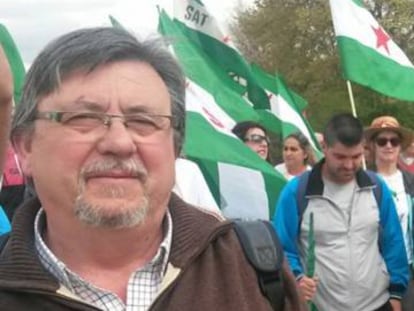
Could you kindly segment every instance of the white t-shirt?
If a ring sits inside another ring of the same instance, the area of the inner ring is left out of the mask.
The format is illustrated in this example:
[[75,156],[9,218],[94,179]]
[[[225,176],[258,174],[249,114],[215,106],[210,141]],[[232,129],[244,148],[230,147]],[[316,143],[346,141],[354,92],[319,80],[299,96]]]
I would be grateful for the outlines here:
[[[291,175],[288,171],[286,166],[284,162],[275,166],[275,169],[283,175],[288,181],[292,179],[292,178],[296,176],[297,175]],[[311,168],[308,164],[306,167],[306,171],[310,170]]]
[[211,192],[197,164],[187,159],[179,158],[175,162],[175,170],[176,175],[175,184],[172,190],[186,202],[195,206],[200,207],[206,210],[212,211],[218,214],[222,214]]
[[409,214],[408,195],[405,191],[403,180],[403,176],[400,170],[397,170],[394,174],[386,176],[379,174],[385,181],[387,185],[390,189],[395,203],[399,220],[402,228],[406,248],[408,259],[411,264],[411,257],[412,251],[410,247],[410,242],[408,226],[409,218]]

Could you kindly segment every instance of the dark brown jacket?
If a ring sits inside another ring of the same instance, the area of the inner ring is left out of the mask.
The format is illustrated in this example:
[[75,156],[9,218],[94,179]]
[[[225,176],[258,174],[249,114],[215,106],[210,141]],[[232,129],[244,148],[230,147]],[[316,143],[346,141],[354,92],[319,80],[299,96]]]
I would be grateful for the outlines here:
[[[256,273],[246,260],[230,222],[220,221],[214,217],[189,206],[173,194],[169,206],[173,221],[173,238],[168,267],[161,291],[149,310],[172,311],[194,310],[205,311],[251,310],[258,311],[272,310],[270,305],[259,289]],[[60,286],[56,279],[44,269],[35,252],[33,225],[40,204],[36,199],[28,202],[17,210],[13,224],[13,230],[7,243],[0,256],[0,311],[31,310],[55,310],[99,310],[75,298],[67,289]],[[291,274],[285,271],[284,277],[289,299],[294,302],[295,307],[288,306],[287,310],[298,310],[296,287]]]

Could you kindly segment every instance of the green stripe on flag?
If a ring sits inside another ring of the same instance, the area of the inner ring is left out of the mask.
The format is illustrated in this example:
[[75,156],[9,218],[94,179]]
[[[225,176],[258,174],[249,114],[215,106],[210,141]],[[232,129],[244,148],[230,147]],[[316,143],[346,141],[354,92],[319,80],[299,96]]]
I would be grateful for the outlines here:
[[8,59],[13,76],[14,82],[14,100],[17,105],[19,103],[24,82],[25,74],[25,70],[23,62],[19,52],[10,34],[7,29],[4,25],[0,24],[0,42],[3,48]]
[[213,59],[226,73],[232,77],[235,76],[242,79],[246,89],[248,98],[257,108],[266,108],[268,101],[267,95],[257,82],[251,71],[250,66],[235,48],[225,43],[229,37],[222,34],[215,17],[209,13],[204,5],[193,0],[174,0],[174,22],[180,30],[191,42],[197,46]]
[[365,8],[365,6],[362,0],[352,0],[352,2],[353,2],[357,5],[363,8]]
[[391,59],[384,56],[376,51],[361,44],[357,41],[346,37],[337,37],[339,51],[342,63],[344,78],[358,83],[371,88],[386,95],[408,101],[414,101],[414,72],[413,68],[402,66]]
[[414,66],[405,54],[378,23],[370,12],[358,2],[350,0],[330,0],[331,13],[336,35],[343,73],[345,79],[361,84],[385,95],[407,101],[414,101],[414,89],[412,86],[414,79]]
[[259,121],[259,117],[251,106],[250,107],[240,95],[240,86],[235,83],[231,78],[198,47],[190,41],[164,11],[160,12],[159,27],[159,31],[166,36],[173,39],[173,43],[174,51],[187,77],[199,85],[213,96],[216,102],[230,115],[234,118],[236,122],[247,120]]
[[320,158],[321,156],[319,149],[319,145],[314,134],[314,132],[306,118],[302,115],[302,111],[298,106],[297,100],[302,108],[304,99],[290,90],[281,76],[274,76],[269,74],[256,65],[252,65],[252,70],[254,74],[262,87],[266,89],[269,93],[270,99],[270,106],[266,109],[257,109],[261,121],[268,129],[281,134],[283,138],[295,132],[300,132],[307,137],[317,157]]
[[[219,174],[218,163],[231,164],[256,171],[263,176],[265,189],[260,190],[267,195],[266,201],[268,205],[269,215],[273,215],[278,195],[285,183],[284,178],[279,175],[270,164],[263,160],[240,140],[233,136],[221,133],[214,129],[205,119],[205,118],[196,112],[188,111],[187,114],[186,142],[184,146],[184,153],[192,160],[198,163],[202,171],[217,202],[223,207],[222,200],[226,195],[220,192],[220,178]],[[247,180],[241,180],[233,179],[231,184],[238,183],[244,187],[244,193],[240,193],[239,196],[246,195],[255,195],[255,190],[248,186]]]
[[109,17],[111,24],[114,28],[116,28],[120,29],[125,30],[125,28],[118,20],[113,17],[114,16],[109,15]]

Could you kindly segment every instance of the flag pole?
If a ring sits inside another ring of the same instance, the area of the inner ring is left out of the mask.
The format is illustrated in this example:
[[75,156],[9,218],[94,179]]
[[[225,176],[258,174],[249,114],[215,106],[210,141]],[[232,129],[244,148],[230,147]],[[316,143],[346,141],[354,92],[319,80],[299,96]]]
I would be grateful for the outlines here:
[[[352,113],[355,118],[357,118],[357,115],[354,100],[351,83],[350,82],[349,80],[346,80],[348,92],[350,100],[351,105]],[[363,157],[362,162],[362,167],[365,171],[367,167],[366,162],[366,161],[365,157]]]
[[347,80],[346,83],[347,83],[347,87],[350,100],[351,105],[352,113],[355,118],[357,118],[357,115],[354,100],[353,95],[352,88],[351,84],[349,80]]

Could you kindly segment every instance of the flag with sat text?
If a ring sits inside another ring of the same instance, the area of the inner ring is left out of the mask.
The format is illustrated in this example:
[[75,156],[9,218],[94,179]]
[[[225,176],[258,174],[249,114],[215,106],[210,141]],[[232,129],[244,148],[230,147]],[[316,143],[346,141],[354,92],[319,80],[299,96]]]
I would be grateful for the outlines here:
[[277,83],[281,80],[277,77],[272,77],[256,66],[250,66],[232,43],[229,35],[224,35],[215,18],[200,1],[194,0],[174,0],[174,22],[191,42],[200,48],[213,63],[228,72],[239,72],[241,67],[246,77],[247,75],[251,83],[262,90],[266,96],[266,100],[257,101],[255,98],[249,97],[260,118],[260,123],[270,131],[281,135],[283,138],[292,133],[298,131],[302,132],[309,140],[317,153],[319,153],[318,145],[313,135],[313,131],[307,121],[302,115],[302,111],[307,105],[306,101],[297,94],[288,88],[284,82]]
[[285,182],[284,178],[267,162],[262,159],[230,131],[236,123],[243,120],[259,120],[258,114],[234,88],[234,81],[218,66],[208,58],[200,48],[187,39],[180,28],[169,17],[165,12],[161,10],[159,21],[159,31],[164,35],[173,39],[173,50],[181,65],[187,78],[186,95],[186,138],[184,148],[185,155],[198,164],[224,215],[228,217],[257,218],[268,219],[273,213],[279,193]]
[[216,20],[209,12],[200,0],[174,0],[174,22],[180,29],[192,42],[198,46],[222,68],[226,72],[242,85],[243,85],[249,99],[257,107],[262,107],[268,103],[268,99],[265,92],[258,84],[250,69],[249,65],[237,50],[233,44],[229,35],[223,33]]
[[408,101],[414,101],[414,66],[401,49],[397,46],[386,32],[378,23],[373,16],[363,5],[362,1],[356,0],[330,0],[331,12],[337,40],[344,78],[368,87],[387,96]]

